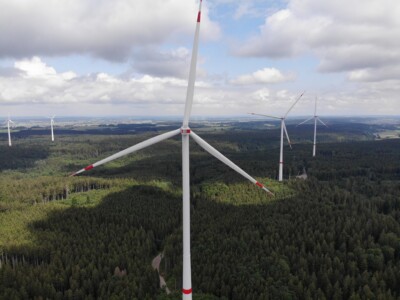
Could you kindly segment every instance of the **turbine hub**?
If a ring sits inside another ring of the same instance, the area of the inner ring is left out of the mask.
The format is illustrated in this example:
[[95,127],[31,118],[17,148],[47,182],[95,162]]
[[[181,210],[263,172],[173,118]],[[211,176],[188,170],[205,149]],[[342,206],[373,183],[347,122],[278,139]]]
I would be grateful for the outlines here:
[[188,127],[184,127],[186,128],[182,127],[181,130],[181,134],[184,135],[189,135],[191,133],[191,129]]

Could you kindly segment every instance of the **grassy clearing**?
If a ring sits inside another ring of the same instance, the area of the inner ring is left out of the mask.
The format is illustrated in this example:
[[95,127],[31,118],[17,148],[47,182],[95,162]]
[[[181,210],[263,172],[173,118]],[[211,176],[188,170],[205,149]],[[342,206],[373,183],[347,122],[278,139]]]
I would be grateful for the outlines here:
[[36,242],[33,234],[32,236],[30,225],[33,223],[47,218],[49,214],[55,211],[63,210],[73,206],[78,207],[93,207],[99,204],[101,201],[107,194],[121,190],[121,187],[118,187],[105,190],[92,190],[87,192],[77,193],[70,197],[68,200],[54,201],[27,206],[21,206],[20,209],[13,209],[0,213],[0,250],[5,247],[9,247],[25,245],[35,245]]
[[376,133],[377,138],[380,139],[396,139],[400,138],[400,130],[385,130],[387,131],[382,131],[378,133]]
[[35,238],[31,231],[30,225],[35,222],[46,219],[51,212],[63,210],[73,207],[85,207],[90,208],[99,205],[107,195],[121,191],[131,186],[142,185],[156,186],[163,190],[177,194],[181,194],[181,190],[174,188],[170,182],[155,180],[147,182],[143,182],[125,181],[121,180],[121,184],[107,189],[99,189],[76,193],[72,193],[66,200],[59,200],[43,203],[39,203],[35,205],[24,205],[14,206],[10,209],[0,212],[0,251],[6,247],[8,248],[21,245],[28,246],[37,245]]
[[294,196],[295,192],[288,184],[275,181],[268,178],[256,178],[261,182],[271,191],[274,193],[274,196],[269,195],[264,191],[247,182],[228,184],[221,182],[205,183],[201,185],[201,191],[203,195],[211,200],[223,203],[238,205],[252,205],[267,204],[271,202],[288,198]]

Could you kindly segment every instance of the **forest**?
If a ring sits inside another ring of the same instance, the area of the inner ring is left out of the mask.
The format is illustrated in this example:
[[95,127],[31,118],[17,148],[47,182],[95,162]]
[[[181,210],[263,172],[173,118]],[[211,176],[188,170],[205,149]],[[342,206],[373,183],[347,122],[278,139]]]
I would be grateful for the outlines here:
[[[284,147],[284,182],[277,182],[280,131],[275,123],[261,121],[197,123],[192,125],[194,131],[276,194],[271,198],[205,152],[192,141],[190,146],[191,206],[191,243],[193,299],[400,299],[400,154],[400,138],[384,139],[378,135],[390,130],[399,132],[400,126],[338,121],[329,123],[329,128],[319,127],[317,157],[312,157],[312,125],[286,125],[294,148]],[[75,177],[67,176],[85,166],[155,135],[177,127],[172,123],[161,126],[137,124],[86,129],[56,128],[56,140],[53,144],[44,130],[23,128],[15,136],[12,147],[8,147],[5,134],[0,137],[0,299],[180,299],[182,276],[182,232],[181,151],[180,137],[173,138]],[[171,294],[160,288],[158,275],[151,265],[151,260],[160,253],[164,253],[160,268]],[[295,179],[304,169],[308,174],[307,180]]]

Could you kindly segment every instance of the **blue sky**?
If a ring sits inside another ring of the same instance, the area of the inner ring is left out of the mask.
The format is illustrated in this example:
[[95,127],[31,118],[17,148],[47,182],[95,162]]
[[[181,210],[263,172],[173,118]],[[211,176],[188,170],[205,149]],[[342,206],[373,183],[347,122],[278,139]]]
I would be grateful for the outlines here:
[[[262,113],[280,115],[288,109],[292,101],[305,89],[306,94],[293,111],[292,115],[308,115],[312,113],[314,97],[319,97],[320,115],[400,115],[400,2],[396,0],[287,0],[283,1],[249,0],[238,1],[226,0],[204,0],[196,88],[192,114],[197,115],[236,115],[254,111]],[[0,0],[0,116],[49,115],[87,116],[106,115],[148,116],[155,115],[181,115],[183,111],[190,57],[198,5],[198,0],[134,0],[95,1],[89,0],[58,1],[54,0],[24,0],[12,1]]]

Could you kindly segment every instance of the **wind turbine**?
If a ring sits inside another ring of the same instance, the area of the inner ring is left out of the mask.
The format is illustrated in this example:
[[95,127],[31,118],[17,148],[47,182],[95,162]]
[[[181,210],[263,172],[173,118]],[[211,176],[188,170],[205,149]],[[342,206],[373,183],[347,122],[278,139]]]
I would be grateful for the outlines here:
[[53,117],[48,117],[50,118],[51,132],[51,139],[54,143],[54,133],[53,128],[55,115],[51,116]]
[[316,155],[316,137],[317,125],[317,121],[318,121],[325,126],[328,127],[316,114],[317,108],[317,96],[315,99],[315,103],[314,116],[298,124],[297,126],[301,125],[311,120],[312,119],[314,119],[314,133],[313,150],[313,157],[317,156]]
[[11,122],[13,124],[15,124],[10,118],[9,114],[8,117],[7,123],[8,133],[8,143],[10,147],[12,146],[11,137],[10,126]]
[[284,116],[280,117],[267,115],[262,114],[252,113],[250,114],[255,115],[262,116],[270,118],[277,119],[281,120],[281,132],[280,149],[279,170],[279,181],[283,181],[283,147],[284,131],[289,144],[290,148],[292,148],[288,133],[286,128],[285,121],[286,117],[303,95],[306,92],[303,92],[296,100],[289,109]]
[[182,139],[182,186],[183,206],[182,210],[183,216],[183,266],[182,299],[187,300],[192,298],[191,264],[190,243],[190,195],[189,162],[189,136],[193,138],[197,144],[209,153],[234,170],[265,191],[272,194],[269,190],[239,167],[223,155],[217,150],[192,131],[189,126],[189,122],[193,100],[196,71],[197,56],[198,50],[202,0],[200,0],[195,33],[191,59],[188,83],[184,114],[183,122],[181,128],[156,136],[117,153],[86,167],[70,175],[73,176],[113,160],[157,143],[177,135],[181,133]]

